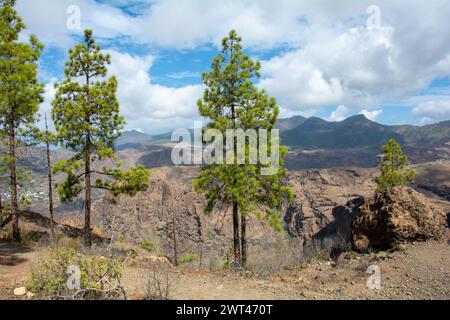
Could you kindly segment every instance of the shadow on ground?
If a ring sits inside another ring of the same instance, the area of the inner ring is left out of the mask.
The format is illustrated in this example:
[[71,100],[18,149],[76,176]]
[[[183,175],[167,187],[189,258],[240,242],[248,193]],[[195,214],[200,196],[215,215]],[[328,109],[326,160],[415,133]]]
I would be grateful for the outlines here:
[[20,256],[24,254],[32,251],[31,249],[26,247],[8,242],[0,241],[0,266],[15,266],[19,264],[23,263],[28,260]]

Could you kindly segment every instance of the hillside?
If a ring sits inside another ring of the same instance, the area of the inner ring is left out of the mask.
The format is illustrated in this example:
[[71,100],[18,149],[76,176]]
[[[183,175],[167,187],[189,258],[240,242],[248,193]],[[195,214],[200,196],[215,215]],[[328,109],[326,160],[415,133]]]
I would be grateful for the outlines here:
[[444,121],[439,123],[420,127],[413,126],[409,125],[399,126],[393,126],[392,129],[401,135],[404,139],[405,143],[412,144],[441,145],[450,143],[450,121]]
[[369,120],[362,115],[352,117],[340,122],[330,122],[317,118],[310,118],[295,128],[282,133],[282,140],[286,145],[296,147],[314,149],[330,148],[337,149],[346,149],[358,147],[363,148],[375,149],[379,150],[389,139],[393,138],[402,143],[404,142],[403,137],[388,126],[385,126]]

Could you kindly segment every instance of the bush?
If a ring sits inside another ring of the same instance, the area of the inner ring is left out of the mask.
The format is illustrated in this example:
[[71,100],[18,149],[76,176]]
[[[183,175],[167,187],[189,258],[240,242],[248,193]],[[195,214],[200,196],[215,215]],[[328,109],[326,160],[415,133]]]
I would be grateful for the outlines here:
[[[54,299],[93,300],[108,299],[115,299],[126,298],[126,294],[120,283],[121,275],[121,267],[117,260],[94,256],[90,257],[79,254],[74,249],[66,248],[61,248],[52,251],[47,259],[41,262],[37,271],[32,273],[26,284],[27,289],[34,293],[42,293]],[[80,288],[72,290],[68,288],[67,283],[69,278],[68,271],[70,266],[75,266],[79,268],[80,272]]]
[[193,253],[188,253],[187,256],[179,261],[181,265],[182,264],[185,264],[193,262],[198,260],[198,256]]
[[148,241],[144,241],[141,245],[140,248],[149,252],[151,252],[155,251],[155,245],[152,243]]

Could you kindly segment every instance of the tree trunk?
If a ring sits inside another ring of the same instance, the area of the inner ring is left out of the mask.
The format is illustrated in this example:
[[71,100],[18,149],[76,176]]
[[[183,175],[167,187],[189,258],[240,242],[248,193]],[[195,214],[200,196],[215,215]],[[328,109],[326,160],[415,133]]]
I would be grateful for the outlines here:
[[234,234],[233,238],[234,242],[234,257],[235,261],[234,262],[235,266],[237,266],[241,265],[241,258],[240,249],[241,243],[240,245],[239,219],[239,215],[238,206],[237,202],[233,202],[233,234]]
[[10,177],[11,199],[11,213],[13,217],[13,237],[14,241],[19,242],[21,241],[20,229],[19,224],[19,213],[18,198],[17,183],[16,160],[16,146],[15,125],[13,117],[11,112],[9,119],[9,146],[10,168]]
[[91,199],[91,169],[90,156],[88,155],[85,160],[85,218],[84,241],[84,245],[85,249],[90,249],[92,244],[91,235]]
[[[49,207],[50,220],[51,236],[51,241],[52,245],[55,245],[56,237],[55,239],[54,222],[53,197],[52,176],[51,158],[50,155],[50,145],[49,138],[51,137],[47,137],[46,146],[47,159],[48,171],[48,185]],[[48,135],[48,128],[47,119],[45,116],[45,124]]]
[[172,230],[173,242],[174,260],[174,265],[177,266],[179,265],[178,260],[177,240],[176,225],[176,212],[175,208],[172,208]]
[[241,216],[241,245],[242,243],[241,250],[241,256],[242,254],[241,265],[244,270],[245,269],[247,264],[247,250],[246,231],[247,221],[247,217],[246,215],[242,213]]
[[[91,229],[91,204],[92,200],[91,193],[91,138],[89,129],[90,123],[90,116],[89,111],[86,117],[86,121],[88,124],[88,130],[86,135],[86,139],[85,172],[85,220],[84,241],[84,245],[85,249],[90,249],[92,244]],[[87,87],[86,98],[88,105],[90,104],[90,78],[88,74],[86,76],[86,83]]]

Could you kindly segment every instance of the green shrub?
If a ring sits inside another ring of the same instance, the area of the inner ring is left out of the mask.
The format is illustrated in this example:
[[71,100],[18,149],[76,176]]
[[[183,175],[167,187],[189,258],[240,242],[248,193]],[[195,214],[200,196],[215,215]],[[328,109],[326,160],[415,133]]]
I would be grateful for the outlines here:
[[193,262],[197,260],[198,260],[198,256],[193,253],[188,253],[187,256],[179,261],[181,265],[182,264],[185,264]]
[[140,248],[149,252],[151,252],[155,251],[155,245],[152,243],[148,241],[144,241],[141,245]]
[[[99,299],[116,299],[121,297],[126,298],[126,294],[120,284],[121,274],[121,268],[118,261],[104,257],[88,256],[81,255],[71,248],[61,248],[52,251],[47,259],[41,262],[37,271],[33,272],[27,281],[26,288],[32,292],[45,294],[54,299],[80,299],[84,300]],[[80,289],[71,290],[67,287],[68,275],[67,273],[70,266],[77,266],[80,270]]]

